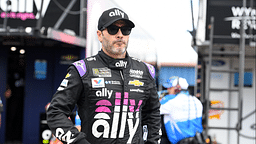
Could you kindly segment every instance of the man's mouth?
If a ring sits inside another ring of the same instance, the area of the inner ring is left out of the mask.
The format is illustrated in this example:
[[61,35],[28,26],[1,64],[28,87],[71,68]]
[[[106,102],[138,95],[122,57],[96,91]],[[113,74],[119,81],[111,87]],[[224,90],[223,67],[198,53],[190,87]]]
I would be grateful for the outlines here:
[[116,45],[121,46],[123,44],[125,44],[125,42],[121,41],[116,41],[112,44],[118,44]]

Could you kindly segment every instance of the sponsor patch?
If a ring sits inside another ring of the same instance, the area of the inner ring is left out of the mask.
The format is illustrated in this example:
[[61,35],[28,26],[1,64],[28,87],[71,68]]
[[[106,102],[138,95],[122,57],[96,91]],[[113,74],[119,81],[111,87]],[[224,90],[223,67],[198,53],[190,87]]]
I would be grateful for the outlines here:
[[114,64],[116,65],[114,66],[118,67],[122,67],[126,68],[127,64],[127,61],[120,60]]
[[65,77],[66,78],[68,78],[72,75],[68,73],[67,74]]
[[89,61],[94,61],[92,60],[96,61],[96,57],[91,57],[86,59]]
[[56,90],[61,91],[65,89],[62,87],[60,87]]
[[120,81],[105,81],[105,84],[113,84],[120,85],[121,84]]
[[92,69],[93,73],[94,76],[105,77],[111,77],[111,70],[107,68],[94,68]]
[[139,62],[143,62],[138,58],[131,57],[133,58],[131,59],[138,61]]
[[105,87],[105,85],[104,78],[93,78],[91,79],[92,85],[92,87],[95,88]]
[[144,84],[145,83],[138,80],[132,80],[134,81],[129,81],[128,85],[129,84],[130,85],[139,86],[143,86]]
[[81,77],[86,73],[86,66],[84,61],[82,60],[76,62],[74,62],[73,65],[76,66],[77,69]]
[[57,90],[60,91],[64,90],[64,88],[68,86],[68,81],[70,80],[64,79],[63,80]]
[[67,87],[68,83],[69,80],[65,79],[61,82],[61,86],[66,87]]
[[130,72],[130,77],[141,78],[142,78],[143,74],[143,71],[141,70],[136,70],[130,69],[129,74]]
[[107,97],[109,100],[111,98],[113,91],[114,90],[108,90],[107,88],[103,88],[100,90],[96,91],[96,94],[94,94],[98,97]]
[[145,63],[147,66],[152,77],[155,78],[155,69],[152,65]]
[[137,92],[144,93],[144,90],[138,89],[130,89],[130,92]]

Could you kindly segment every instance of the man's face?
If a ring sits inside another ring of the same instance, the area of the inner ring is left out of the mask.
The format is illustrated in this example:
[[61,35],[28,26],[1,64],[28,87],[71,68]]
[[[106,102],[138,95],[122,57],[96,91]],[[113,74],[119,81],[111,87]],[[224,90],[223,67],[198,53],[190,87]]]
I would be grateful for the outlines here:
[[[124,58],[126,54],[127,46],[128,48],[129,35],[123,35],[123,34],[119,28],[117,33],[113,35],[109,34],[107,29],[105,29],[101,31],[98,30],[97,33],[99,41],[102,43],[102,48],[105,53],[111,57],[116,58]],[[112,24],[113,25],[118,27],[122,27],[126,26],[126,23],[124,21],[120,20],[117,21]]]
[[171,88],[167,88],[168,94],[175,94],[175,88],[173,87],[169,87]]

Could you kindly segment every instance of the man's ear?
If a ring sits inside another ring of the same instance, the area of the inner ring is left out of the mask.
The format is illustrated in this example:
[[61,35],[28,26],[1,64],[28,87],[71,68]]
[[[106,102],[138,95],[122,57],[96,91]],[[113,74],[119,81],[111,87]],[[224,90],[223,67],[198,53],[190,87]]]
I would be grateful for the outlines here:
[[102,31],[98,30],[97,33],[98,39],[101,43],[102,42],[102,38],[103,40],[102,35]]

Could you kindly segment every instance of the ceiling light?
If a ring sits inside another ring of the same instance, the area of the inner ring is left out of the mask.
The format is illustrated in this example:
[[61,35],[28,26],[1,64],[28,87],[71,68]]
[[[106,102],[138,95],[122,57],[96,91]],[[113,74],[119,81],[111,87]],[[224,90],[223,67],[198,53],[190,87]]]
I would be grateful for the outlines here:
[[20,54],[24,54],[25,52],[25,50],[24,49],[20,49]]
[[31,33],[32,32],[32,28],[30,27],[26,27],[25,30],[26,33]]
[[16,51],[16,47],[11,47],[11,51]]

